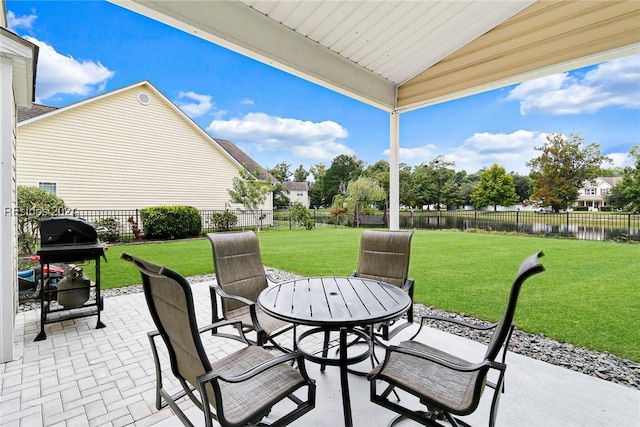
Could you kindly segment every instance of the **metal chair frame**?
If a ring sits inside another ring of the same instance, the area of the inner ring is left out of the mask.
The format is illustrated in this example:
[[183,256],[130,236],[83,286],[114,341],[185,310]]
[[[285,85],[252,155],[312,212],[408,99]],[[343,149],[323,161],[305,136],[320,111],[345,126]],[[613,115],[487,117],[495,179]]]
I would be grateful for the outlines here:
[[[157,330],[148,333],[155,367],[156,385],[156,406],[158,410],[169,406],[185,426],[193,425],[175,401],[187,395],[204,414],[207,427],[213,426],[214,419],[224,427],[235,427],[253,425],[265,425],[261,420],[271,412],[272,407],[284,399],[293,401],[296,407],[269,425],[284,426],[297,419],[315,407],[315,382],[309,378],[305,367],[303,354],[289,353],[276,357],[259,347],[251,344],[245,335],[240,321],[219,321],[198,329],[190,284],[179,273],[133,256],[123,253],[122,258],[134,264],[141,273],[146,301]],[[232,387],[244,387],[240,390],[249,394],[253,390],[264,389],[263,379],[255,378],[268,373],[273,379],[270,383],[283,382],[268,399],[245,407],[240,420],[230,421],[224,411],[231,405],[224,398]],[[201,334],[229,326],[237,329],[238,335],[223,333],[213,335],[246,344],[246,347],[219,361],[210,362],[201,339]],[[171,371],[182,387],[180,391],[171,394],[163,385],[163,373],[157,340],[158,336],[162,338],[169,355]],[[306,400],[292,394],[303,387],[307,387]],[[168,315],[168,309],[159,310],[156,301],[171,306],[173,316]],[[180,324],[188,324],[187,330],[175,334]],[[291,367],[294,362],[298,369]],[[174,347],[174,343],[178,343],[179,347]],[[199,397],[194,393],[197,389]]]
[[[521,265],[512,286],[504,315],[499,322],[486,325],[476,325],[458,320],[435,316],[426,316],[421,319],[421,324],[415,335],[410,339],[397,345],[387,347],[384,361],[368,374],[371,401],[400,414],[389,423],[390,427],[406,417],[427,426],[441,426],[440,420],[445,419],[453,426],[469,426],[466,422],[457,417],[471,414],[476,410],[486,386],[494,390],[490,408],[489,427],[495,426],[500,396],[504,391],[504,377],[506,369],[506,355],[510,339],[514,329],[513,319],[521,286],[531,276],[544,271],[544,267],[536,261],[544,254],[539,252],[525,259]],[[460,358],[416,341],[415,339],[429,320],[446,321],[479,330],[494,330],[482,361],[475,363],[468,362]],[[426,407],[426,411],[409,409],[389,399],[389,395],[397,389],[402,390],[418,398]],[[417,384],[423,379],[419,377],[411,377],[411,373],[433,373],[425,387]],[[472,390],[472,394],[463,396],[450,389],[454,380],[459,390]],[[490,371],[498,372],[498,379],[494,382],[488,381],[487,377]],[[382,392],[378,393],[378,382],[383,382],[387,384]],[[500,362],[496,360],[502,352]],[[458,400],[453,400],[452,392]]]
[[[256,335],[255,343],[264,347],[268,342],[274,347],[285,353],[295,350],[296,334],[296,327],[292,324],[288,324],[266,316],[257,305],[257,292],[267,288],[269,276],[265,273],[260,252],[259,242],[254,232],[250,231],[232,232],[208,233],[207,237],[211,243],[216,277],[216,284],[210,286],[210,290],[212,309],[212,322],[233,319],[232,311],[228,306],[248,308],[249,319],[245,313],[242,323],[245,332],[255,331]],[[242,295],[235,295],[224,289],[232,283],[247,282],[253,289],[255,300]],[[293,350],[280,345],[275,338],[293,329]],[[262,323],[266,320],[279,326],[275,329],[267,331]],[[222,314],[218,308],[218,299],[222,307]],[[236,261],[242,256],[242,264]],[[237,271],[229,271],[236,267]]]
[[371,326],[371,336],[378,345],[385,345],[379,340],[388,341],[405,328],[412,325],[414,321],[413,308],[414,279],[408,277],[410,259],[411,241],[414,231],[391,231],[365,230],[362,234],[357,269],[352,273],[352,277],[362,277],[385,282],[399,287],[409,294],[412,302],[406,313],[406,321],[398,325],[399,318],[376,325]]

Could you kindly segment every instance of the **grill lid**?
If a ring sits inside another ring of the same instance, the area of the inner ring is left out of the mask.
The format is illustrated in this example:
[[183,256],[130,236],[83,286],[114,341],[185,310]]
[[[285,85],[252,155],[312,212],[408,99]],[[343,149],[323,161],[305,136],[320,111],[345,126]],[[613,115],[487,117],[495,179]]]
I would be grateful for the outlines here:
[[81,218],[66,216],[43,218],[40,221],[41,246],[77,244],[95,244],[99,243],[97,231],[93,225],[87,221]]

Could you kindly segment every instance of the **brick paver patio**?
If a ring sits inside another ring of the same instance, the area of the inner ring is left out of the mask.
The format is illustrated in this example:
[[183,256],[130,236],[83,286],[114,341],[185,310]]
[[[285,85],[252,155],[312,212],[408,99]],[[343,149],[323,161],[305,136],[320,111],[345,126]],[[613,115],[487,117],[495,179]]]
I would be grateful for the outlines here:
[[[168,408],[158,411],[155,407],[155,373],[147,336],[153,325],[142,293],[106,298],[102,315],[106,328],[95,329],[96,315],[46,325],[47,340],[33,342],[39,330],[39,311],[20,312],[15,321],[17,360],[0,365],[0,426],[16,427],[49,426],[123,426],[128,425],[169,427],[180,423]],[[515,354],[509,354],[506,381],[507,392],[501,399],[497,426],[640,426],[640,394],[637,390],[614,384]],[[326,374],[321,374],[316,366],[308,362],[309,374],[318,381],[318,403],[315,409],[296,422],[294,426],[337,426],[341,424],[340,392],[337,368],[328,367]],[[385,426],[393,416],[391,412],[368,402],[368,383],[363,377],[351,376],[349,380],[355,425],[370,427]],[[428,338],[432,343],[481,354],[483,346],[439,331],[430,330]],[[211,321],[208,282],[193,284],[198,320],[202,326]],[[226,355],[235,349],[228,341],[206,343],[209,354]],[[486,412],[480,411],[468,420],[475,424],[486,425]],[[195,425],[204,425],[201,414],[191,409],[188,413]],[[188,400],[180,404],[185,408],[194,407]],[[177,383],[167,378],[165,384],[177,387]]]

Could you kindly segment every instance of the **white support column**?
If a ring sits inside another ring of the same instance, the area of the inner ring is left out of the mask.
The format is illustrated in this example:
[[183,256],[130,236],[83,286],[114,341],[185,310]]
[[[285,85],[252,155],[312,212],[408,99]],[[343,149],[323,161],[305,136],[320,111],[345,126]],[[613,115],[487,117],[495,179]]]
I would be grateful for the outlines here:
[[35,74],[38,52],[38,47],[0,26],[0,205],[2,212],[0,219],[0,362],[8,362],[14,359],[14,326],[18,300],[17,289],[17,235],[16,212],[17,206],[16,167],[16,104],[30,107],[34,97],[35,83]]
[[389,212],[390,216],[389,227],[390,230],[399,230],[399,124],[400,114],[396,111],[392,111],[390,114],[390,172],[389,187],[390,191],[389,198]]
[[0,180],[0,202],[2,209],[2,213],[0,217],[0,362],[7,362],[14,359],[14,323],[16,308],[16,293],[15,289],[16,277],[16,251],[15,242],[16,226],[13,214],[14,200],[14,160],[13,151],[15,139],[13,121],[15,104],[13,96],[12,76],[12,61],[0,55],[0,96],[2,100],[0,107],[0,163],[1,167]]

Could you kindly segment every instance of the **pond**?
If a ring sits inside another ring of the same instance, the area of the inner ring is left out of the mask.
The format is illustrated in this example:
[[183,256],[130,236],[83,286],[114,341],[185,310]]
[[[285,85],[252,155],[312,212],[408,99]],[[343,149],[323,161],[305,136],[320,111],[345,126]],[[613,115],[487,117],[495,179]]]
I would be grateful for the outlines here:
[[640,229],[636,227],[621,228],[619,223],[615,223],[618,227],[607,225],[554,224],[546,222],[536,221],[528,223],[470,218],[461,216],[426,216],[417,215],[413,216],[400,216],[400,228],[433,229],[450,229],[454,228],[462,230],[473,228],[491,231],[516,232],[535,235],[558,236],[587,240],[597,240],[601,241],[610,240],[631,240],[640,241]]

